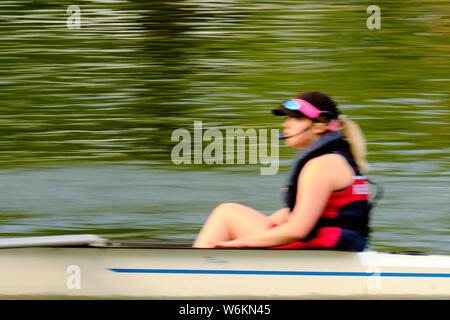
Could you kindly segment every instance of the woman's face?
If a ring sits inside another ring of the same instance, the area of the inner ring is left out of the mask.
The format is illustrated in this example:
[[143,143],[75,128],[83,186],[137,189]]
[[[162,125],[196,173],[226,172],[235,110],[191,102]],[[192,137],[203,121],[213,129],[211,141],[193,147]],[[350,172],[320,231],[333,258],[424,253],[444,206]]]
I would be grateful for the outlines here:
[[305,118],[300,118],[288,117],[283,124],[283,135],[288,136],[285,140],[286,145],[296,148],[305,148],[305,147],[319,138],[319,136],[314,128],[314,123],[311,119]]

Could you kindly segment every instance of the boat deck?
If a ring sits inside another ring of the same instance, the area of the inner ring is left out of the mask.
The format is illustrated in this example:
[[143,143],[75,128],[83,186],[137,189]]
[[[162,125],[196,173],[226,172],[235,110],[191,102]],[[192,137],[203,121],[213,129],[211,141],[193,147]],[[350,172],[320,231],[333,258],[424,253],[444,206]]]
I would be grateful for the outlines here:
[[371,298],[415,298],[425,299],[450,298],[450,256],[425,255],[414,252],[397,252],[403,254],[392,254],[369,251],[361,252],[349,252],[325,250],[277,250],[258,248],[196,249],[188,242],[171,242],[107,240],[93,235],[0,239],[0,298],[29,298],[46,299],[52,297],[67,299],[95,298],[110,299],[221,299],[266,299]]

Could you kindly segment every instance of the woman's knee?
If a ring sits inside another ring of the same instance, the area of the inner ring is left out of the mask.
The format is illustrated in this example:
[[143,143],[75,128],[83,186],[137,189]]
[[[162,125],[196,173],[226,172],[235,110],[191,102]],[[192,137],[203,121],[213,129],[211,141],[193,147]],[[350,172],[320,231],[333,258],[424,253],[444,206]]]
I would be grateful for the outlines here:
[[212,214],[214,215],[218,215],[223,216],[231,215],[237,211],[241,205],[240,205],[236,203],[230,203],[223,203],[219,205],[214,209]]
[[240,204],[231,202],[226,202],[228,203],[223,203],[217,206],[216,209],[217,210],[226,211],[230,210],[235,209],[241,206]]
[[266,218],[266,216],[254,209],[244,205],[236,203],[229,202],[227,203],[223,203],[216,207],[212,213],[212,216],[221,220],[225,222],[232,222],[236,221],[236,222],[240,223],[249,219],[254,220],[256,219],[261,220],[261,216],[262,217]]

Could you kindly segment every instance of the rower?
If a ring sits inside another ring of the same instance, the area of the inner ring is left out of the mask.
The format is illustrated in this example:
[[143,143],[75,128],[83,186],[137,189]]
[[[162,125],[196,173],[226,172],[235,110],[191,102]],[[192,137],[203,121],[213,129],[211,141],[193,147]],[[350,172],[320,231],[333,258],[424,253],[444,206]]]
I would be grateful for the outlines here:
[[283,125],[284,129],[281,137],[288,146],[301,149],[290,172],[285,194],[285,207],[268,216],[252,208],[236,203],[224,203],[215,208],[207,220],[194,243],[194,247],[204,248],[225,247],[261,247],[283,249],[329,249],[355,251],[362,251],[366,247],[369,230],[368,224],[370,207],[370,193],[368,180],[362,174],[367,171],[368,167],[365,157],[365,143],[363,135],[358,125],[341,114],[335,102],[325,94],[320,92],[307,92],[294,99],[290,99],[272,111],[276,116],[288,116]]

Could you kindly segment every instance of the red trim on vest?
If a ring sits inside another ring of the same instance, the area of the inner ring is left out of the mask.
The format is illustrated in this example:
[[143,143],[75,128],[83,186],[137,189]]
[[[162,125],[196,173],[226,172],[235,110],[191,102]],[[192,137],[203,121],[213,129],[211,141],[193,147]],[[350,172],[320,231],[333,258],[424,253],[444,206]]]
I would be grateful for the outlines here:
[[336,208],[325,208],[322,213],[321,217],[328,218],[337,218],[338,216],[339,210]]
[[361,200],[370,200],[370,188],[367,179],[355,178],[352,184],[346,188],[342,190],[332,192],[323,212],[321,217],[329,218],[333,218],[337,217],[337,213],[332,210],[337,210],[342,207],[354,201]]
[[270,248],[273,249],[302,249],[323,248],[331,248],[336,246],[341,236],[342,230],[341,228],[333,227],[323,227],[318,230],[317,237],[307,242],[294,242],[284,245]]

